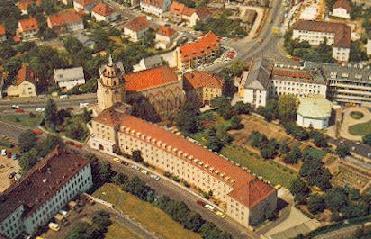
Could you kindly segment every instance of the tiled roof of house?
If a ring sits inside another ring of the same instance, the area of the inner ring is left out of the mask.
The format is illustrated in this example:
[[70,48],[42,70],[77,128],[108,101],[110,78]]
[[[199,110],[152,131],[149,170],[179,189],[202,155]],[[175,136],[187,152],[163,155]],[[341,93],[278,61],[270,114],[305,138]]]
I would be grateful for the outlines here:
[[212,13],[209,9],[205,7],[200,7],[202,8],[197,8],[196,11],[197,15],[200,20],[202,20],[206,19],[212,15]]
[[317,70],[308,70],[294,69],[288,68],[274,67],[272,71],[272,79],[275,80],[290,81],[294,81],[309,82],[319,84],[326,84],[322,74]]
[[188,72],[184,74],[184,82],[185,88],[186,90],[202,88],[206,87],[211,88],[215,88],[222,89],[223,87],[223,82],[216,75],[206,72],[198,71],[194,71],[192,72]]
[[92,10],[92,12],[93,12],[101,16],[105,17],[110,16],[113,12],[113,10],[108,4],[104,3],[100,3],[96,5]]
[[170,13],[177,15],[181,15],[190,17],[192,14],[196,12],[196,9],[190,8],[181,3],[174,1],[173,1],[170,7]]
[[25,11],[29,9],[27,8],[33,4],[37,4],[35,5],[40,6],[42,2],[42,0],[20,0],[17,5],[20,10]]
[[148,4],[146,5],[151,5],[158,8],[162,8],[164,1],[162,0],[141,0],[141,3]]
[[36,19],[37,18],[26,18],[28,19],[23,19],[19,20],[19,23],[21,27],[21,32],[25,32],[35,30],[39,29],[38,28],[38,23]]
[[351,11],[351,3],[347,0],[338,0],[334,3],[333,8],[334,9],[341,8],[346,9],[348,13]]
[[21,68],[19,69],[17,74],[16,85],[18,85],[25,81],[29,81],[30,82],[35,83],[36,79],[35,73],[31,70],[27,64],[22,64]]
[[99,123],[111,126],[119,126],[120,130],[124,133],[134,132],[134,136],[157,147],[161,147],[169,153],[176,154],[183,159],[188,161],[205,172],[219,179],[223,180],[234,188],[230,195],[241,203],[248,207],[253,207],[273,193],[275,193],[275,189],[266,183],[257,179],[246,171],[230,162],[218,155],[213,153],[199,145],[192,143],[181,136],[176,135],[154,124],[149,123],[141,119],[121,113],[113,108],[105,109],[98,117],[93,120]]
[[48,17],[50,21],[52,29],[54,27],[59,27],[71,24],[80,23],[82,22],[82,18],[81,17],[76,11],[72,10],[64,10],[66,11],[62,11]]
[[169,26],[162,26],[158,29],[157,34],[164,36],[170,37],[172,36],[177,32],[174,29]]
[[331,33],[335,34],[334,39],[334,45],[335,47],[339,47],[350,48],[351,42],[351,28],[345,24],[340,23],[328,22],[319,21],[307,20],[299,20],[294,24],[293,28],[297,30],[303,30],[317,32],[322,32]]
[[1,24],[0,25],[0,36],[4,36],[6,34],[6,30],[4,26]]
[[183,62],[204,55],[208,54],[219,47],[219,38],[212,32],[208,32],[208,33],[200,38],[193,42],[184,44],[185,45],[180,46],[180,51],[181,61]]
[[0,221],[4,220],[7,217],[17,208],[24,205],[26,215],[30,215],[35,212],[38,208],[55,195],[60,188],[68,182],[72,177],[90,162],[72,153],[56,148],[56,149],[33,167],[26,175],[21,178],[21,180],[2,193],[0,195]]
[[174,70],[167,66],[162,66],[142,71],[130,73],[124,76],[126,91],[140,91],[155,88],[173,82],[177,82],[178,78]]
[[88,5],[92,4],[96,2],[95,0],[75,0],[73,1],[79,4],[84,7]]
[[140,16],[138,17],[137,17],[128,22],[125,26],[125,28],[127,28],[135,32],[138,32],[143,30],[149,27],[149,23],[146,17],[144,16]]

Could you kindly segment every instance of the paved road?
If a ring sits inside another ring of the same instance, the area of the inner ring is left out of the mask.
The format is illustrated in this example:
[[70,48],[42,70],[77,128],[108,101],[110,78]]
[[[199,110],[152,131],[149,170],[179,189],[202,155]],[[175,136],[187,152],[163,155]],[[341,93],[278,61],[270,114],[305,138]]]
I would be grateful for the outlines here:
[[15,126],[15,125],[0,121],[0,135],[2,135],[10,137],[14,142],[18,142],[18,136],[27,129],[27,128],[19,126]]
[[345,144],[349,146],[351,148],[351,152],[354,153],[358,154],[366,158],[371,159],[371,146],[370,146],[363,144],[358,143],[345,139],[338,140],[338,139],[329,138],[328,140],[330,144],[333,144],[337,146]]

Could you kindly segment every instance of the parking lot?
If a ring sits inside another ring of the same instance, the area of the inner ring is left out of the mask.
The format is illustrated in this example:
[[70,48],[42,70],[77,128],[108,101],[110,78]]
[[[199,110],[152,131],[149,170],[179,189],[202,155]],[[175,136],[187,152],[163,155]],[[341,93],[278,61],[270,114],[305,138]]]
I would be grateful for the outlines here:
[[10,185],[11,183],[11,179],[9,179],[9,175],[13,172],[18,172],[19,170],[18,161],[11,159],[5,156],[0,156],[0,192],[2,192],[6,190]]

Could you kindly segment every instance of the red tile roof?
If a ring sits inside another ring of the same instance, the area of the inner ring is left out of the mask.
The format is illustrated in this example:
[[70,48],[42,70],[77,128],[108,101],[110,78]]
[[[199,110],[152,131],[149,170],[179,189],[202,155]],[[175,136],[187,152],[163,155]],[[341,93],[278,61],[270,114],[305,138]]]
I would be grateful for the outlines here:
[[[122,130],[122,126],[146,136],[150,137],[158,142],[171,146],[172,149],[167,148],[166,151],[179,155],[179,151],[183,152],[181,157],[207,173],[217,178],[224,180],[234,188],[230,195],[241,203],[248,207],[253,207],[273,193],[275,193],[275,189],[266,183],[257,179],[246,171],[223,158],[196,144],[192,143],[183,137],[173,134],[166,130],[154,124],[149,123],[141,119],[129,115],[123,114],[113,108],[105,110],[97,117],[93,120],[99,123],[111,126],[118,126]],[[134,134],[138,138],[154,145],[160,147],[156,142],[150,141],[150,142]],[[190,161],[190,157],[194,157],[192,161]],[[194,162],[195,158],[198,162]]]
[[17,5],[20,10],[24,11],[28,10],[28,7],[33,4],[37,4],[35,5],[40,6],[42,2],[42,0],[20,0]]
[[126,24],[125,27],[135,32],[138,32],[143,30],[149,27],[149,23],[146,17],[144,16],[140,16],[133,19]]
[[184,45],[180,46],[180,53],[181,61],[184,62],[194,58],[209,54],[211,52],[219,48],[219,38],[212,32],[210,32],[198,39],[194,42],[184,44]]
[[170,37],[172,36],[177,32],[174,29],[169,26],[161,26],[157,32],[157,34],[164,36]]
[[296,78],[305,79],[309,80],[313,78],[309,72],[300,70],[285,69],[279,68],[273,68],[272,75],[280,76],[285,77]]
[[0,194],[0,221],[4,220],[7,217],[17,208],[22,205],[25,207],[25,214],[30,215],[33,213],[42,205],[56,194],[59,189],[69,181],[72,177],[90,162],[72,153],[56,149],[55,150],[38,163],[24,176],[23,176],[19,182],[13,185],[7,190]]
[[190,17],[192,14],[196,12],[196,10],[192,8],[190,8],[181,3],[175,1],[174,0],[170,6],[170,13],[177,15],[181,15]]
[[141,0],[141,3],[148,4],[146,5],[151,5],[158,8],[162,8],[163,6],[163,2],[165,1],[161,0]]
[[71,24],[80,23],[82,23],[82,19],[81,17],[76,11],[72,10],[64,10],[66,11],[62,11],[48,17],[49,20],[51,25],[49,27],[53,28],[55,27],[59,27]]
[[96,5],[92,10],[92,12],[93,12],[101,16],[106,17],[110,16],[113,12],[113,10],[110,6],[105,3],[100,3]]
[[294,24],[293,29],[299,30],[303,30],[317,32],[322,32],[331,33],[335,34],[334,39],[334,45],[335,47],[339,47],[350,48],[351,42],[351,28],[345,24],[340,23],[328,22],[319,21],[307,20],[299,20]]
[[127,91],[140,91],[159,87],[170,83],[177,82],[178,78],[174,70],[167,66],[161,66],[159,67],[150,69],[143,71],[130,73],[124,76],[125,83],[125,87]]
[[349,14],[351,10],[351,5],[349,1],[347,0],[338,0],[334,3],[333,8],[334,9],[341,8],[346,9]]
[[19,69],[17,74],[16,85],[18,85],[25,81],[33,82],[33,84],[36,80],[36,77],[34,72],[29,68],[27,64],[22,64],[21,68]]
[[4,26],[1,24],[0,25],[0,36],[4,36],[6,34],[6,30]]
[[198,71],[194,71],[192,72],[188,72],[184,74],[184,81],[186,90],[202,88],[206,87],[211,88],[215,88],[222,89],[223,87],[223,82],[216,75],[206,72]]
[[25,32],[35,30],[39,29],[38,28],[38,24],[36,18],[26,18],[28,19],[23,19],[19,20],[19,23],[21,27],[20,32]]

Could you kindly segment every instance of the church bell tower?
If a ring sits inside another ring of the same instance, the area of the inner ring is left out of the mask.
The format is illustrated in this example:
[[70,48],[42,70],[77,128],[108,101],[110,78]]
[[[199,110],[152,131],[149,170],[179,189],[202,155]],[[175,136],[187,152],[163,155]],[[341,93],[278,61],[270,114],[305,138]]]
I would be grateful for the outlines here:
[[111,54],[108,59],[108,63],[100,71],[100,77],[98,81],[98,85],[97,94],[99,111],[103,111],[103,110],[111,107],[117,103],[125,103],[125,86],[123,76],[124,72],[120,71],[114,63],[113,64]]

